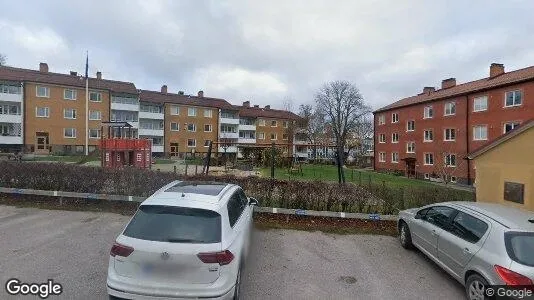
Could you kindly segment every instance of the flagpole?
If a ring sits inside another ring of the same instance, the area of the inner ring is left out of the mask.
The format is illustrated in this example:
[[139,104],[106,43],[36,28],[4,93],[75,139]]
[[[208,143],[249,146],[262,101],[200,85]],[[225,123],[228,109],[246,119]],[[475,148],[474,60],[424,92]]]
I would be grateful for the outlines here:
[[86,60],[86,70],[85,77],[86,81],[85,90],[85,98],[86,103],[85,108],[85,154],[87,157],[89,153],[88,149],[89,141],[89,124],[88,126],[89,120],[89,92],[88,85],[89,81],[88,72],[88,53],[87,51]]

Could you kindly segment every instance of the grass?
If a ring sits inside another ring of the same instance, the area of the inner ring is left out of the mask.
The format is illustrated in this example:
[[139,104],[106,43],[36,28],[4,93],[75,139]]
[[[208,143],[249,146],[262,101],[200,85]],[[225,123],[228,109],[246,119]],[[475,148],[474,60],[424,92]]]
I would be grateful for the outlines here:
[[177,161],[174,160],[168,159],[162,159],[159,158],[155,159],[155,164],[173,164]]
[[[369,183],[380,184],[383,182],[389,186],[401,187],[402,186],[430,186],[433,184],[422,180],[412,179],[401,176],[397,176],[389,174],[375,172],[371,170],[355,169],[347,169],[344,169],[345,179],[349,182],[360,183],[364,185]],[[303,174],[293,173],[290,175],[287,168],[275,168],[275,178],[289,180],[312,180],[333,181],[337,181],[338,179],[337,167],[333,165],[319,165],[303,164],[302,167]],[[262,168],[261,173],[263,177],[270,177],[271,168]]]

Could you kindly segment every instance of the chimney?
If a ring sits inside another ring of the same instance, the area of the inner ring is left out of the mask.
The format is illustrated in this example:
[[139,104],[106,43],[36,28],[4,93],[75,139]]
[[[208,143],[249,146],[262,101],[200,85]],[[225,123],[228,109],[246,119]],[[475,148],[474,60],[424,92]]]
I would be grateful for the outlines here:
[[248,108],[249,106],[250,108],[250,101],[244,101],[243,104],[243,106]]
[[492,78],[501,75],[505,73],[504,66],[503,64],[493,63],[490,66],[490,78]]
[[178,95],[184,95],[184,91],[180,91],[179,90]]
[[456,86],[456,78],[450,78],[442,80],[442,84],[441,88],[444,89]]
[[430,93],[435,91],[435,87],[424,87],[423,90],[423,94],[430,94]]
[[254,108],[259,108],[259,105],[254,105]]
[[161,93],[163,94],[167,94],[167,89],[168,91],[167,86],[168,85],[162,85],[161,89]]
[[270,108],[270,105],[266,105],[265,108],[267,110],[271,109]]
[[98,80],[101,80],[102,78],[102,72],[98,71],[97,70],[96,76]]
[[77,72],[74,71],[70,71],[70,75],[75,76],[77,76]]
[[197,95],[198,95],[199,98],[203,98],[204,96],[204,94],[202,90],[199,90]]
[[48,73],[48,67],[47,63],[40,63],[39,66],[39,71],[43,73]]

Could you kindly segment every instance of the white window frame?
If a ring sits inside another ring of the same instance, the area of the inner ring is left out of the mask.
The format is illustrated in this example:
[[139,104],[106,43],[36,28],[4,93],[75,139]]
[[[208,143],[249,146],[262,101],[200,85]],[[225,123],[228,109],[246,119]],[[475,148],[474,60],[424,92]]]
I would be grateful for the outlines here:
[[[488,96],[484,95],[485,96],[479,96],[474,98],[473,101],[473,112],[478,112],[487,111],[488,109]],[[477,105],[477,101],[481,101],[483,100],[485,104],[483,109],[480,108],[481,105],[478,105],[479,107],[479,109],[477,109]]]
[[[391,143],[399,143],[399,140],[400,138],[398,133],[392,133],[391,139]],[[396,135],[397,139],[395,140],[394,138]]]
[[[433,153],[429,152],[425,152],[424,155],[424,165],[434,165],[434,157]],[[432,162],[430,164],[426,159],[431,157],[432,158]]]
[[430,174],[428,173],[424,173],[424,179],[428,180],[429,178],[430,180]]
[[[196,124],[194,123],[188,123],[187,126],[187,131],[190,132],[196,132]],[[189,127],[191,125],[193,126],[193,130],[190,130]]]
[[[429,105],[431,106],[425,106],[424,109],[423,119],[429,119],[433,118],[434,115],[433,106]],[[430,112],[431,110],[432,114],[430,116]]]
[[[415,131],[415,120],[408,120],[406,124],[406,131],[409,132]],[[413,123],[413,127],[411,130],[409,124],[412,123]]]
[[[408,141],[406,145],[406,153],[415,153],[416,143],[413,141]],[[410,147],[410,145],[412,145],[413,143],[413,147]],[[410,148],[414,148],[411,150],[410,152]]]
[[[36,87],[36,97],[45,98],[50,98],[50,88],[46,86],[38,85]],[[41,88],[45,89],[46,92],[45,95],[39,95],[39,89]]]
[[[456,141],[456,129],[454,128],[445,128],[443,133],[444,141]],[[454,137],[453,139],[447,138],[447,131],[452,132],[454,132]]]
[[[69,100],[73,101],[77,99],[77,90],[73,89],[64,89],[64,98],[65,100]],[[67,97],[67,92],[71,92],[73,97],[71,98]]]
[[[449,153],[444,156],[444,165],[447,167],[455,168],[457,166],[456,164],[456,160],[457,158],[455,153]],[[452,164],[450,164],[452,155],[453,157],[454,155],[454,165]],[[448,165],[447,160],[449,160],[449,164]]]
[[394,163],[399,163],[399,153],[397,152],[392,152],[391,158],[391,162]]
[[[50,112],[49,114],[50,110],[49,107],[36,107],[36,117],[41,118],[49,118]],[[38,113],[40,108],[43,109],[45,109],[46,113],[46,115],[40,116]]]
[[207,148],[209,147],[209,144],[210,140],[204,140],[204,147]]
[[[423,142],[429,143],[434,141],[433,136],[433,129],[425,129],[423,132]],[[431,134],[432,139],[427,139],[427,132],[430,132]]]
[[283,137],[282,140],[288,140],[289,138],[289,134],[285,133],[283,133]]
[[271,120],[271,125],[269,126],[273,127],[277,127],[278,123],[277,120]]
[[399,121],[399,114],[397,113],[392,113],[392,123],[398,123]]
[[[64,119],[75,120],[77,118],[77,114],[76,109],[69,108],[65,108],[64,111]],[[66,115],[67,111],[72,111],[72,117],[69,117]]]
[[179,115],[180,113],[180,106],[176,105],[171,105],[170,110],[170,115]]
[[287,121],[283,121],[283,128],[288,128],[289,124],[289,122]]
[[[77,135],[77,131],[76,128],[64,128],[64,138],[68,138],[75,139]],[[72,129],[73,135],[74,136],[67,136],[66,134],[66,130],[68,129]]]
[[[90,91],[89,97],[89,101],[94,102],[102,102],[102,93],[93,91]],[[97,98],[97,100],[93,100],[91,99],[91,95],[92,95],[94,94],[98,95]]]
[[188,107],[188,116],[191,117],[196,117],[197,115],[197,108],[193,107]]
[[456,183],[457,181],[457,177],[455,176],[451,176],[450,179],[451,184],[452,183]]
[[[179,131],[179,129],[180,127],[178,122],[170,122],[170,131]],[[171,125],[176,124],[176,129],[171,128],[174,127]]]
[[[514,91],[509,91],[505,92],[504,102],[504,106],[505,108],[512,107],[521,106],[523,102],[523,94],[521,90],[512,90]],[[509,105],[507,105],[507,101],[508,95],[509,93],[513,93],[513,104]],[[520,101],[522,101],[518,104],[516,104],[516,94],[517,92],[520,96]]]
[[[213,128],[212,124],[204,124],[204,132],[212,132],[213,131],[212,128]],[[206,126],[209,126],[209,131],[206,131]]]
[[382,114],[378,116],[378,125],[384,125],[385,123],[385,116],[386,115]]
[[[488,126],[486,125],[477,125],[473,126],[473,140],[476,141],[483,141],[488,140]],[[485,138],[477,137],[477,128],[485,128],[486,135]]]
[[265,119],[258,119],[258,126],[265,126],[266,124]]
[[[190,148],[195,148],[196,146],[196,139],[187,139],[187,147]],[[189,142],[192,141],[194,142],[194,145],[190,145]]]
[[452,116],[456,114],[456,102],[452,101],[444,104],[444,116]]
[[204,114],[203,112],[204,117],[211,118],[212,118],[212,109],[204,109]]
[[386,152],[379,152],[379,162],[386,162]]
[[386,135],[384,134],[379,134],[379,143],[386,143]]
[[[101,120],[102,118],[102,116],[101,111],[97,110],[90,110],[89,113],[89,120]],[[94,118],[90,115],[93,113],[98,113],[98,118]]]
[[[92,139],[97,139],[101,138],[101,136],[100,129],[90,128],[89,131],[89,138]],[[96,129],[97,135],[96,137],[92,136],[91,137],[91,132],[94,132]]]
[[[273,140],[277,140],[277,133],[272,133],[270,135],[270,139]],[[273,134],[274,134],[274,138],[273,139]]]
[[512,130],[518,127],[521,123],[518,121],[508,121],[510,122],[505,122],[503,125],[503,133],[507,133],[506,128],[507,125],[512,125],[511,131]]
[[258,139],[263,140],[265,139],[265,133],[263,132],[259,132],[257,133]]

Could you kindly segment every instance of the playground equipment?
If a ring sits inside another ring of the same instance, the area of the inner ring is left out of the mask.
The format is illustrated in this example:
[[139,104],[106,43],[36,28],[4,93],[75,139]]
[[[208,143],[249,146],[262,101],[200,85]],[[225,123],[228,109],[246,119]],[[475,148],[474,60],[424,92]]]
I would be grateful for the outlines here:
[[100,144],[101,162],[101,166],[105,168],[121,168],[127,166],[134,166],[138,168],[151,168],[152,158],[152,144],[150,139],[139,139],[134,137],[132,125],[127,122],[102,122],[101,132],[102,132]]

